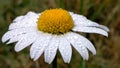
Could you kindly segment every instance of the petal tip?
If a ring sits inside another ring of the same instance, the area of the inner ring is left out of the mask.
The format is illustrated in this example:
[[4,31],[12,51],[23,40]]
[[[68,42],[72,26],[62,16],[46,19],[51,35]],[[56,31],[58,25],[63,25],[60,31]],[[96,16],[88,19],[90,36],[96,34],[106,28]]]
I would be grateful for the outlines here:
[[19,52],[21,51],[17,49],[13,49],[16,51],[14,52]]
[[37,61],[37,58],[34,58],[33,61]]
[[96,55],[96,51],[91,54]]
[[5,38],[4,34],[1,40],[3,44],[4,43],[9,39],[5,39]]
[[5,43],[6,42],[3,38],[1,39],[2,43]]
[[103,35],[106,37],[108,37],[108,33],[107,33]]
[[86,57],[83,57],[83,60],[88,60],[90,58]]
[[20,48],[19,48],[15,46],[14,48],[15,52],[20,52],[21,51]]
[[33,59],[34,57],[35,56],[30,53],[30,58]]
[[69,64],[71,62],[69,61],[65,62],[65,63]]

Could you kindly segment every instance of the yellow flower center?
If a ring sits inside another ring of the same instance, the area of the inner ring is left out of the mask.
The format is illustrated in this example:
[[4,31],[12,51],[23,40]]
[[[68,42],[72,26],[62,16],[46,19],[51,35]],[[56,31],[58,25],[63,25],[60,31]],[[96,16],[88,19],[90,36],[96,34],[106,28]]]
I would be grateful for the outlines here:
[[72,29],[74,25],[71,15],[69,14],[70,13],[65,10],[61,9],[48,9],[50,10],[46,10],[43,12],[42,13],[39,17],[37,23],[37,28],[41,31],[54,34],[62,34],[68,32]]

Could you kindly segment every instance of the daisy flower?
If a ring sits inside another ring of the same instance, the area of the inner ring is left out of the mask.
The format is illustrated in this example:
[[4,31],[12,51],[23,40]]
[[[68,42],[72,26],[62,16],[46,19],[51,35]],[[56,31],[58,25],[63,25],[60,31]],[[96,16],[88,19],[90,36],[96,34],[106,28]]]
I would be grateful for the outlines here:
[[92,43],[87,39],[79,34],[78,34],[79,32],[90,33],[95,33],[100,34],[106,36],[108,36],[108,33],[106,33],[110,30],[108,28],[102,25],[100,25],[94,22],[89,20],[85,17],[81,15],[73,13],[74,12],[69,12],[63,9],[48,9],[50,10],[46,10],[41,13],[29,12],[25,15],[21,16],[19,16],[12,21],[14,22],[10,24],[8,31],[4,34],[2,38],[2,42],[7,42],[7,44],[17,42],[14,48],[16,52],[18,52],[31,45],[30,50],[30,56],[35,62],[44,52],[44,56],[45,62],[46,62],[50,64],[54,59],[58,50],[60,53],[65,63],[69,63],[71,59],[72,53],[72,47],[73,47],[77,50],[84,60],[88,60],[89,56],[88,54],[88,50],[94,55],[96,54],[96,50]]

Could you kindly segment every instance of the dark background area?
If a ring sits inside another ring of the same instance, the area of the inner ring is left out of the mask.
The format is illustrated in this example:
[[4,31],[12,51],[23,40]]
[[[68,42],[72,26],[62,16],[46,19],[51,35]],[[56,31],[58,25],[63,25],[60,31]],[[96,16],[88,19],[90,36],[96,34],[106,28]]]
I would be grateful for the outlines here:
[[[109,36],[108,38],[97,34],[86,34],[87,38],[93,43],[97,51],[97,54],[94,56],[89,52],[90,57],[88,61],[83,61],[82,57],[81,57],[75,49],[73,49],[73,53],[71,62],[68,64],[66,64],[64,63],[62,58],[58,52],[57,59],[57,64],[58,68],[120,68],[120,0],[0,0],[0,40],[2,36],[8,29],[9,24],[13,22],[11,21],[16,17],[21,15],[25,15],[27,12],[32,11],[39,13],[47,9],[52,8],[62,8],[85,16],[89,19],[99,23],[100,24],[107,26],[110,29]],[[44,56],[41,56],[39,60],[35,62],[34,61],[30,59],[29,52],[29,47],[28,47],[20,52],[18,53],[17,54],[14,50],[14,47],[15,43],[8,45],[5,44],[0,41],[0,68],[51,68],[52,66],[44,62]]]

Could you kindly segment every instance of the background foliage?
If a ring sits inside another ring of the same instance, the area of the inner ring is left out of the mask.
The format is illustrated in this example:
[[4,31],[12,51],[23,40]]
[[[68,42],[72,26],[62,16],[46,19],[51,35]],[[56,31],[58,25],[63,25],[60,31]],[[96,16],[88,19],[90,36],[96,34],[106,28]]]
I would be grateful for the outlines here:
[[[63,61],[63,60],[59,53],[57,59],[58,68],[82,68],[80,67],[87,68],[120,68],[120,27],[120,0],[0,0],[0,40],[2,36],[8,29],[9,24],[13,22],[11,21],[16,17],[21,15],[25,15],[28,11],[41,12],[49,8],[63,8],[69,11],[71,11],[80,14],[85,15],[87,18],[97,22],[100,24],[106,25],[110,30],[109,35],[109,37],[107,38],[103,36],[95,34],[86,34],[86,37],[94,44],[97,51],[97,55],[93,56],[90,52],[90,57],[88,61],[83,61],[81,57],[75,49],[73,49],[73,54],[72,59],[70,64],[65,64]],[[0,41],[0,68],[41,68],[46,68],[50,67],[51,68],[51,65],[49,65],[44,62],[44,59],[42,55],[39,60],[35,62],[32,62],[34,61],[30,59],[29,54],[29,47],[18,53],[17,54],[14,50],[14,46],[15,44],[16,43],[8,45],[4,44]]]

